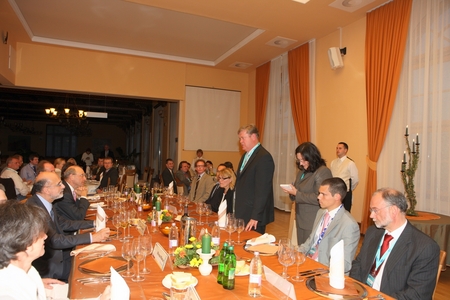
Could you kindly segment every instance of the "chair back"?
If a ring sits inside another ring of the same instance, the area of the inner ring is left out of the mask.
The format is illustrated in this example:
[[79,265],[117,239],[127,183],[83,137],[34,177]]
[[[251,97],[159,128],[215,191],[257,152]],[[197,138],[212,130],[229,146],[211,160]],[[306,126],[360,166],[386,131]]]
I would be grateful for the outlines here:
[[148,182],[148,178],[150,170],[150,167],[145,167],[142,180],[145,182]]
[[16,200],[17,198],[16,189],[15,191],[15,186],[14,182],[12,178],[0,178],[0,184],[2,184],[5,188],[5,193],[8,200]]
[[446,256],[446,251],[442,250],[440,252],[439,264],[437,273],[436,284],[433,294],[433,300],[435,295],[435,294],[438,283],[442,269],[444,269]]

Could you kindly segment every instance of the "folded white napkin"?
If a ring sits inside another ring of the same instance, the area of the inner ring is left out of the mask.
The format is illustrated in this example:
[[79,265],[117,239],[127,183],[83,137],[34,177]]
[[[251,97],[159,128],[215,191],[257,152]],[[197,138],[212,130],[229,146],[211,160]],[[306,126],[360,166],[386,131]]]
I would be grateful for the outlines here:
[[45,289],[47,299],[58,300],[69,300],[68,296],[67,298],[69,287],[67,283],[63,285],[59,284],[51,284],[53,288],[51,289]]
[[84,197],[88,200],[92,201],[96,201],[100,200],[100,196],[98,195],[92,195],[90,196],[89,196]]
[[106,205],[105,204],[104,202],[96,202],[91,204],[90,203],[90,208],[102,207]]
[[106,227],[106,214],[104,210],[101,206],[97,206],[97,211],[95,223],[95,228],[96,232],[97,232]]
[[330,251],[330,259],[329,278],[329,282],[331,287],[338,289],[343,289],[345,285],[344,268],[344,242],[345,241],[341,240],[334,245]]
[[114,245],[110,244],[100,244],[94,243],[82,248],[75,250],[71,251],[70,255],[73,256],[75,256],[83,252],[84,253],[100,252],[109,251],[116,251],[116,249]]
[[259,237],[251,239],[247,241],[247,244],[254,246],[255,245],[272,243],[276,241],[276,237],[270,234],[266,233]]
[[218,221],[219,227],[223,228],[226,226],[227,208],[227,201],[222,201],[220,205],[219,204],[218,215]]
[[130,299],[130,289],[127,284],[123,277],[120,275],[118,273],[113,267],[110,267],[111,273],[111,300],[121,300]]
[[[295,288],[292,283],[291,283],[269,268],[263,265],[263,271],[266,279],[272,286],[267,285],[263,282],[264,287],[266,288],[279,299],[289,299],[296,300]],[[279,292],[275,291],[274,288],[279,290]],[[286,298],[283,296],[287,296]]]

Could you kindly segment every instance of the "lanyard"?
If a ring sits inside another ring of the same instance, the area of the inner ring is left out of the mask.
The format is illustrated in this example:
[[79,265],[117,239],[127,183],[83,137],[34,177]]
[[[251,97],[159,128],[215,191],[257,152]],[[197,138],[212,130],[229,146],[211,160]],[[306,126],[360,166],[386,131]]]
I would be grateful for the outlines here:
[[378,270],[379,268],[383,263],[389,255],[396,242],[396,239],[391,240],[390,244],[389,242],[389,247],[383,255],[384,256],[380,257],[381,246],[383,242],[383,238],[382,237],[380,244],[379,244],[375,259],[375,272],[378,273]]
[[[324,225],[326,226],[319,235],[316,245],[319,245],[324,236],[326,231],[336,215],[343,206],[342,204],[341,204],[338,210],[334,216],[329,220],[328,224]],[[324,226],[322,222],[322,227]]]

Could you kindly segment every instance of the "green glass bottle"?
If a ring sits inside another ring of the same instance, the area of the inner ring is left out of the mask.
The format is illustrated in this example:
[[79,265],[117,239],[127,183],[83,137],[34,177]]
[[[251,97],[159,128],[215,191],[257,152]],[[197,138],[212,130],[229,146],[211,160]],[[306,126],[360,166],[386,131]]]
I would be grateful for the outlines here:
[[226,289],[230,290],[234,289],[235,285],[235,275],[236,261],[236,257],[234,253],[234,248],[233,246],[229,246],[227,255],[225,259],[224,265],[223,282],[223,288]]
[[225,258],[227,254],[228,243],[226,242],[224,242],[223,246],[220,252],[218,262],[218,268],[217,283],[221,284],[222,286],[223,282],[223,278],[224,264]]

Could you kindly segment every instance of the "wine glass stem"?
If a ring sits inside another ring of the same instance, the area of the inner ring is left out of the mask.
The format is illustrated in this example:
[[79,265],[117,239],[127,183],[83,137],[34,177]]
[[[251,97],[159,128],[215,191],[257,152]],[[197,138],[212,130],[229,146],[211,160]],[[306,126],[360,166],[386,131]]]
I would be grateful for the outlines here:
[[130,272],[130,260],[127,260],[127,274],[131,273]]
[[[146,256],[144,256],[144,269],[142,270],[147,271],[146,268]],[[297,272],[298,274],[298,269]]]
[[140,262],[138,259],[137,264],[138,264],[137,269],[137,278],[140,278]]
[[296,272],[295,277],[298,278],[299,278],[299,264],[297,264]]
[[283,266],[283,271],[282,276],[285,280],[287,277],[287,266]]
[[124,226],[123,231],[123,237],[122,238],[124,242],[125,240],[126,233],[126,229]]

